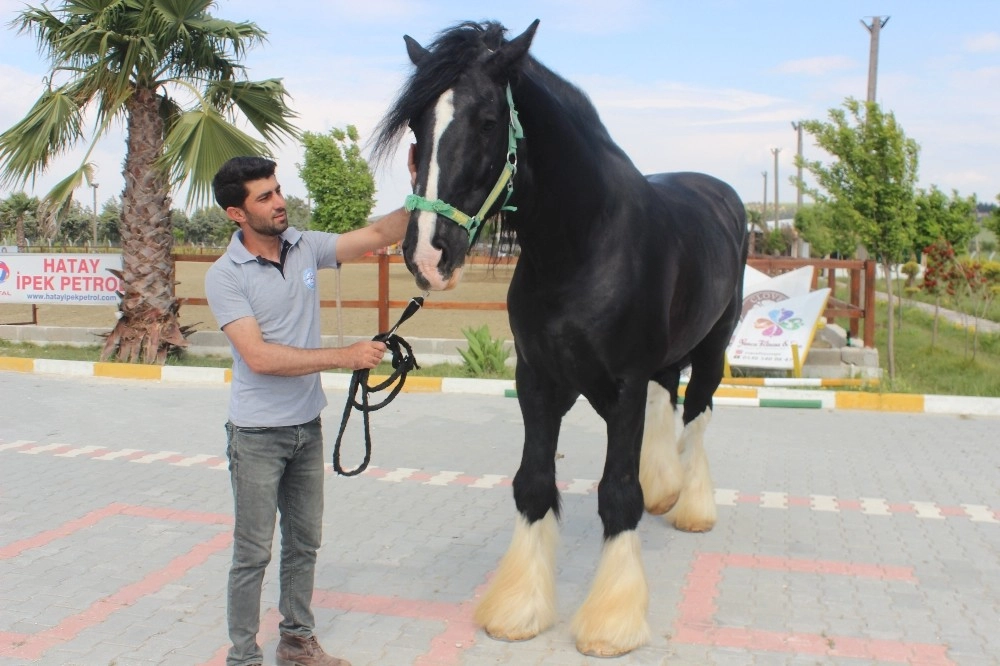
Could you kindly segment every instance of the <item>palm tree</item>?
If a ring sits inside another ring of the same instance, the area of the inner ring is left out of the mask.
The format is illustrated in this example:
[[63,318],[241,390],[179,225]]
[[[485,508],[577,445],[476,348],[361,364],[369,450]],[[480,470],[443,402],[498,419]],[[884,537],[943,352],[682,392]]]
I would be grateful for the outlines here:
[[29,197],[25,192],[16,192],[0,203],[0,221],[7,223],[14,223],[16,243],[19,252],[25,251],[27,244],[25,229],[25,220],[28,215],[34,215],[38,212],[39,200],[34,197]]
[[[248,49],[264,41],[266,34],[255,23],[221,20],[208,15],[212,0],[65,0],[58,9],[27,6],[10,25],[36,37],[40,52],[52,61],[47,88],[22,120],[0,135],[0,184],[22,184],[42,173],[53,157],[82,139],[85,112],[94,115],[94,132],[82,164],[47,195],[46,200],[62,204],[91,174],[87,160],[97,141],[117,123],[123,122],[127,132],[121,219],[124,291],[121,303],[121,317],[106,341],[103,358],[116,353],[121,360],[163,363],[171,347],[187,345],[179,322],[171,249],[170,188],[187,181],[189,203],[210,201],[212,176],[225,160],[235,155],[268,154],[266,142],[298,136],[280,79],[248,81],[240,61]],[[256,139],[231,123],[242,115],[265,140]],[[184,109],[177,97],[192,100]]]

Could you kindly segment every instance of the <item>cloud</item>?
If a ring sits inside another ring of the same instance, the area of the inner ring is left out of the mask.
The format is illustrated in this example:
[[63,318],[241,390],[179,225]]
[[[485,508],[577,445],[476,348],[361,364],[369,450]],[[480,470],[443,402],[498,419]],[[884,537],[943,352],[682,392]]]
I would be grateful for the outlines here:
[[581,88],[586,91],[599,109],[629,109],[635,111],[694,110],[724,112],[739,112],[770,107],[780,103],[778,98],[762,93],[747,90],[703,87],[664,81],[649,83],[598,77],[584,77],[581,81]]
[[965,39],[963,43],[964,50],[971,53],[991,53],[1000,51],[1000,33],[992,32],[972,36]]
[[822,56],[788,61],[779,65],[776,69],[777,73],[790,74],[800,74],[810,76],[826,76],[832,72],[853,69],[859,66],[858,60],[844,56]]

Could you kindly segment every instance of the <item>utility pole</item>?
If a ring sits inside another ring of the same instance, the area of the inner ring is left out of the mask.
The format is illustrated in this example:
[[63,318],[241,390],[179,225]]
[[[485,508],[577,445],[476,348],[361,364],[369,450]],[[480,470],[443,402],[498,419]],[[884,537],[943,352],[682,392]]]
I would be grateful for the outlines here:
[[778,159],[781,148],[774,148],[770,150],[774,156],[774,170],[775,174],[774,179],[774,215],[775,229],[779,229],[779,184],[778,163]]
[[763,194],[761,214],[761,222],[766,230],[767,227],[766,219],[767,209],[767,194],[768,174],[767,170],[762,172],[763,180]]
[[97,200],[98,182],[91,182],[90,184],[93,189],[93,206],[92,229],[92,241],[95,247],[97,244],[97,223],[98,219],[97,204]]
[[876,102],[876,88],[880,31],[886,24],[890,17],[874,16],[870,25],[861,20],[862,25],[870,32],[870,49],[867,94],[867,102]]
[[793,128],[797,133],[797,185],[796,208],[796,212],[803,206],[803,168],[802,164],[803,156],[803,128],[801,122],[791,122]]

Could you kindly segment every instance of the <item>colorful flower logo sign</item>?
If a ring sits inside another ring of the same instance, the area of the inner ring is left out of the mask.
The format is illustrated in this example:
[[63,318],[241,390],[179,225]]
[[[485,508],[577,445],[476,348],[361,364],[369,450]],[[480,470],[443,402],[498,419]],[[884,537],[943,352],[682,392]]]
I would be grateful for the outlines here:
[[762,332],[762,335],[769,337],[779,336],[783,334],[785,330],[793,331],[802,327],[803,323],[802,318],[793,316],[795,313],[791,310],[782,308],[769,311],[766,317],[758,318],[754,323],[754,327]]
[[727,357],[731,366],[752,367],[778,369],[794,369],[793,347],[797,347],[800,359],[805,359],[814,337],[821,316],[825,309],[830,293],[828,287],[815,291],[782,300],[778,303],[762,303],[751,308],[738,326],[727,352]]

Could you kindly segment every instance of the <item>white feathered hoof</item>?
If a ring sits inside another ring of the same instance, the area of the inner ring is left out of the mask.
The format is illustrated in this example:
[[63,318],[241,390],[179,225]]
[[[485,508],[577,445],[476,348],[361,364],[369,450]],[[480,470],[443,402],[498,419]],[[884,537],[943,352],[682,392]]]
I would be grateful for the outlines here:
[[641,557],[641,546],[639,537],[633,529],[622,533],[605,542],[600,563],[589,594],[573,619],[572,626],[578,651],[588,656],[613,657],[625,654],[647,643],[651,634],[646,617],[648,606],[648,589]]
[[530,525],[522,515],[518,516],[510,546],[499,564],[487,590],[476,607],[473,620],[492,638],[509,641],[520,641],[532,638],[553,625],[556,619],[555,584],[555,550],[558,537],[558,528],[554,513],[550,510],[542,519]]
[[652,514],[662,515],[671,509],[678,500],[683,481],[683,473],[678,452],[675,430],[675,410],[670,401],[670,393],[656,382],[649,382],[647,397],[642,446],[641,444],[639,479],[643,494],[645,510]]
[[677,502],[666,514],[666,520],[679,530],[690,532],[703,532],[711,530],[717,521],[717,511],[714,496],[714,488],[703,444],[704,433],[710,418],[711,412],[707,410],[686,426],[682,434],[679,446],[681,450],[681,462],[684,472],[684,482]]

